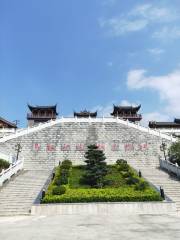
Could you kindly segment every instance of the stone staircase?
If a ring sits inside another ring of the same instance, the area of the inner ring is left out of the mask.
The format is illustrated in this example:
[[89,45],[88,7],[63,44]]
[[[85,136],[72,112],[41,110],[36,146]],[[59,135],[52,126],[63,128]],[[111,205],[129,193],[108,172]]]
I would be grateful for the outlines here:
[[0,216],[17,215],[26,215],[30,214],[30,210],[32,205],[43,187],[51,173],[51,171],[45,171],[29,170],[27,171],[22,171],[18,176],[14,177],[0,189]]
[[39,171],[45,170],[46,171],[52,171],[55,167],[57,165],[55,161],[55,155],[53,159],[48,159],[46,155],[44,154],[43,158],[37,156],[33,158],[28,157],[24,163],[24,169],[30,170],[33,171],[35,169]]
[[160,188],[160,186],[163,187],[166,196],[168,196],[171,200],[175,202],[177,207],[177,210],[180,214],[180,180],[175,177],[174,176],[169,174],[163,170],[160,169],[159,166],[155,167],[148,164],[148,165],[144,163],[144,164],[141,162],[137,163],[139,162],[133,163],[135,162],[129,162],[129,164],[137,170],[141,170],[142,176],[148,180],[151,183],[157,187]]

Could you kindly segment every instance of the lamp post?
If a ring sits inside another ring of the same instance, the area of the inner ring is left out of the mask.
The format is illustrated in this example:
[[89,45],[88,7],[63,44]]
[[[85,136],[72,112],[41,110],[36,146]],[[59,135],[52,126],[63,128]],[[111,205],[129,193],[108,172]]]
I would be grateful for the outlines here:
[[166,154],[167,144],[163,142],[162,143],[160,146],[160,149],[164,154],[165,161],[167,161]]
[[20,151],[21,153],[22,148],[20,144],[21,143],[17,143],[15,146],[15,151],[17,152],[16,157],[16,161],[18,161],[19,155]]

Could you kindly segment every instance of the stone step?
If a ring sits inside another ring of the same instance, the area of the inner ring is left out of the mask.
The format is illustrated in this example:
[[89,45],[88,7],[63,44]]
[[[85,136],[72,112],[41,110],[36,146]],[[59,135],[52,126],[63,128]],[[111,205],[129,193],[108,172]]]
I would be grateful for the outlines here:
[[0,216],[19,215],[25,215],[29,214],[29,210],[30,210],[33,203],[39,194],[41,190],[46,182],[50,174],[50,173],[49,169],[48,171],[25,171],[17,177],[7,182],[6,186],[0,189]]

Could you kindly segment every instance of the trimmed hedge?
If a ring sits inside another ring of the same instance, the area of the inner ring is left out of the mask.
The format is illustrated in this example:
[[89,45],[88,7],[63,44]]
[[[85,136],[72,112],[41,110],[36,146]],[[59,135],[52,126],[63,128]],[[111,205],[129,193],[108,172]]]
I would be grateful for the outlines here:
[[150,201],[161,201],[162,199],[159,194],[159,193],[155,191],[156,190],[150,188],[145,190],[146,191],[136,191],[132,188],[115,188],[97,189],[91,188],[93,189],[67,189],[66,193],[62,195],[58,196],[59,195],[46,195],[44,199],[43,198],[42,203],[68,203],[99,202],[131,202]]

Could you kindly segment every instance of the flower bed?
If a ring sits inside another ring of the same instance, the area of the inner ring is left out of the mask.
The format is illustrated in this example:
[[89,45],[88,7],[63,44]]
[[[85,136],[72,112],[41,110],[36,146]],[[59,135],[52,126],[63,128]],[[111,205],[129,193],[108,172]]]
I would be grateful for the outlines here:
[[[74,203],[97,202],[133,202],[162,201],[162,199],[157,191],[151,187],[149,185],[144,179],[139,177],[133,169],[128,166],[124,167],[115,165],[108,165],[108,173],[104,180],[104,186],[101,188],[94,188],[82,182],[83,175],[85,170],[85,166],[73,166],[67,165],[70,167],[64,166],[62,165],[56,169],[56,173],[54,179],[49,186],[45,196],[42,200],[42,203]],[[67,184],[60,185],[63,181]],[[62,170],[66,168],[66,171]]]

